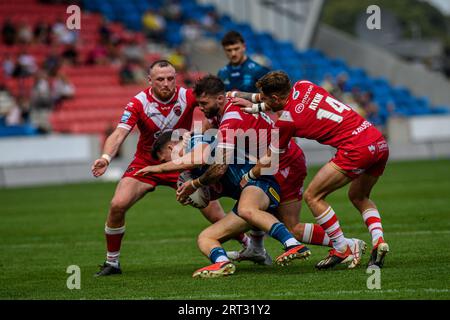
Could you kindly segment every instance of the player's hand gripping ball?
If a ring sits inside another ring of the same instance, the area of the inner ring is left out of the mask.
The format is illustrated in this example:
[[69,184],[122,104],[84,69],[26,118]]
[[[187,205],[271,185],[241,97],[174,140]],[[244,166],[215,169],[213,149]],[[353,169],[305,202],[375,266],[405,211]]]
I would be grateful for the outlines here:
[[[208,205],[210,201],[210,194],[209,187],[200,187],[188,197],[188,204],[196,208],[202,209],[208,206]],[[187,181],[194,179],[190,171],[183,171],[179,176],[177,183],[177,189]]]

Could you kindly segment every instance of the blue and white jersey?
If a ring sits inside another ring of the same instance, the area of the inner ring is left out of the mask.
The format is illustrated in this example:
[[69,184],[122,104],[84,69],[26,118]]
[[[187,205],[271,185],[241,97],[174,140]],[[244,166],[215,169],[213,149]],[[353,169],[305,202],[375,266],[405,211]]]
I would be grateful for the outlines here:
[[224,83],[227,91],[236,90],[247,92],[259,92],[255,86],[256,82],[263,76],[271,70],[261,65],[254,61],[250,58],[247,58],[241,65],[235,66],[229,64],[218,71],[218,76]]
[[[238,201],[242,190],[240,184],[243,175],[247,173],[254,165],[254,163],[245,163],[243,164],[229,164],[226,172],[219,181],[220,187],[216,187],[214,188],[216,192],[220,189],[220,197],[229,197]],[[273,209],[277,207],[280,200],[279,198],[280,190],[278,184],[273,176],[265,176],[256,180],[250,181],[248,185],[254,185],[264,190],[271,200],[271,204],[269,209]],[[188,144],[185,151],[189,152],[200,144],[209,144],[212,148],[216,148],[217,142],[215,136],[193,135]],[[200,176],[207,170],[208,166],[206,165],[202,167],[192,170],[192,174],[196,177]],[[214,151],[211,151],[212,156]]]

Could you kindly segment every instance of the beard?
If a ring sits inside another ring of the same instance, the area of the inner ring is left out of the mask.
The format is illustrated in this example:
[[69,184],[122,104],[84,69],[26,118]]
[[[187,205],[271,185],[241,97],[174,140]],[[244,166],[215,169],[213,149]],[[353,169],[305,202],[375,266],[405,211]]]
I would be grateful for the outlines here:
[[211,110],[207,112],[205,110],[204,114],[207,119],[211,119],[217,116],[219,112],[219,108],[218,108]]
[[153,89],[153,93],[155,94],[157,98],[163,101],[166,101],[172,97],[175,91],[175,87],[173,90],[167,89],[161,89],[157,90]]

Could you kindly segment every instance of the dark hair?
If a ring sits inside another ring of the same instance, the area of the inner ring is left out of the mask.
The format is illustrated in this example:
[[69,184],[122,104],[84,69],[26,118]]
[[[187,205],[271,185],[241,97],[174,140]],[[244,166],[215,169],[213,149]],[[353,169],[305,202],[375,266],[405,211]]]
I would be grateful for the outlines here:
[[159,68],[171,66],[172,67],[175,69],[175,68],[172,63],[171,64],[168,60],[160,59],[162,60],[157,60],[152,63],[149,68],[149,72],[156,66],[161,67]]
[[162,132],[153,143],[151,151],[151,155],[155,160],[159,160],[158,158],[158,154],[172,139],[173,130],[168,130]]
[[268,73],[259,79],[256,83],[256,87],[261,90],[264,94],[269,96],[273,94],[278,95],[282,97],[287,97],[291,89],[291,85],[290,80],[288,76],[285,72],[281,71],[273,71]]
[[239,32],[232,30],[225,34],[221,41],[222,46],[224,47],[229,45],[233,45],[239,43],[245,43],[245,41],[243,37]]
[[204,94],[208,95],[212,95],[225,94],[225,86],[222,80],[218,77],[214,75],[209,74],[198,80],[195,84],[193,91],[195,95],[195,96],[199,97]]

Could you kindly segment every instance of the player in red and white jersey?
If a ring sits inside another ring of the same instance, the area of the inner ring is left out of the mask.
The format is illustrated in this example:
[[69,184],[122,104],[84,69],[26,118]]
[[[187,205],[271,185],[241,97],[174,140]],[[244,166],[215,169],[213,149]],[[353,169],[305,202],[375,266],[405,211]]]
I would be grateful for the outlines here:
[[[159,185],[165,185],[175,188],[178,177],[178,173],[153,174],[145,176],[134,176],[135,172],[146,166],[160,163],[151,157],[151,148],[157,136],[165,130],[184,129],[188,131],[191,129],[193,113],[196,105],[196,101],[191,90],[176,86],[175,79],[176,75],[175,68],[167,60],[158,60],[151,65],[149,71],[149,80],[152,86],[139,93],[127,104],[119,124],[115,130],[108,138],[105,143],[102,156],[92,164],[92,172],[95,177],[99,177],[105,173],[112,159],[117,153],[120,147],[134,126],[138,127],[140,134],[139,140],[134,158],[123,175],[116,188],[110,207],[105,227],[107,250],[107,259],[96,276],[102,276],[121,273],[119,259],[121,243],[125,230],[125,212],[147,193],[152,191]],[[213,223],[225,215],[218,201],[212,201],[208,207],[201,210],[204,216]]]
[[[271,145],[271,153],[283,153],[292,137],[298,137],[316,140],[321,143],[337,148],[336,155],[316,174],[304,194],[305,199],[317,221],[326,232],[332,241],[334,248],[327,257],[315,266],[320,269],[331,267],[339,263],[350,260],[352,253],[348,240],[344,236],[332,207],[325,200],[326,196],[350,182],[349,197],[354,206],[360,211],[372,237],[373,249],[369,264],[382,267],[386,253],[390,250],[384,239],[380,215],[374,202],[369,198],[372,189],[384,170],[388,159],[389,151],[387,143],[381,133],[369,122],[359,115],[348,106],[337,100],[322,88],[308,81],[300,81],[291,86],[288,76],[283,72],[278,71],[269,73],[258,81],[257,86],[261,93],[261,98],[265,105],[274,111],[284,110],[275,125],[280,129],[280,138],[278,143]],[[258,164],[252,173],[257,176],[262,165]]]

